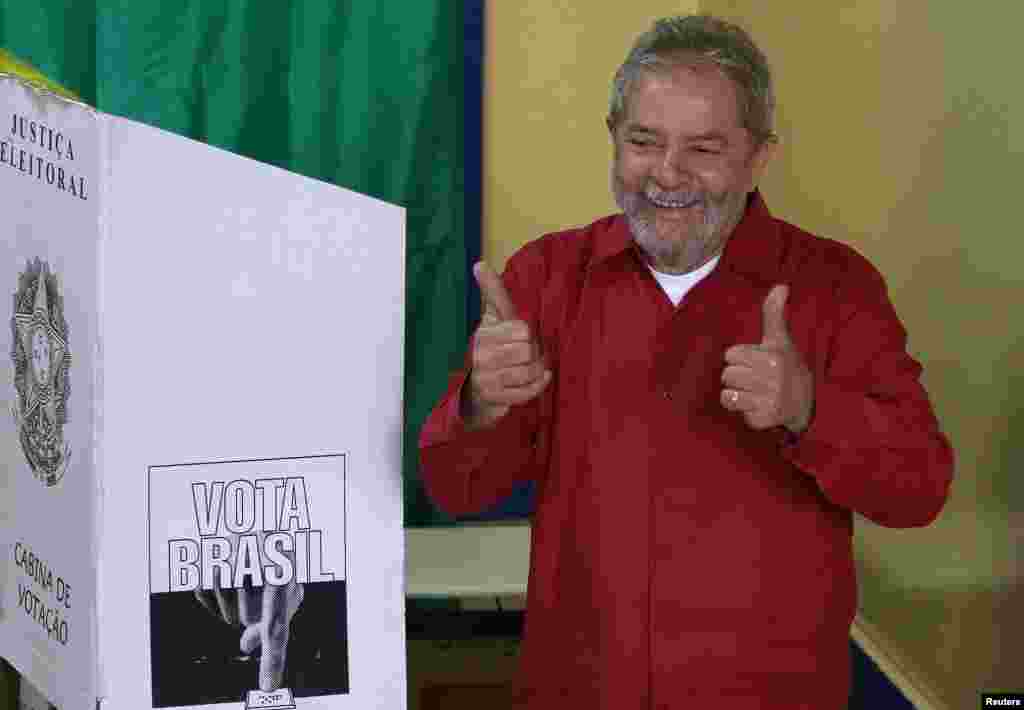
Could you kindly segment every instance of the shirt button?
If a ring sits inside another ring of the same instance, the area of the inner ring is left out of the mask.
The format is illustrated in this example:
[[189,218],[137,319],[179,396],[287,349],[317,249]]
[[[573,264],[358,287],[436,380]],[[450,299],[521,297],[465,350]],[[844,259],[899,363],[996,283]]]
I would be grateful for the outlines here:
[[671,390],[668,389],[664,389],[662,394],[665,400],[671,400],[673,396]]

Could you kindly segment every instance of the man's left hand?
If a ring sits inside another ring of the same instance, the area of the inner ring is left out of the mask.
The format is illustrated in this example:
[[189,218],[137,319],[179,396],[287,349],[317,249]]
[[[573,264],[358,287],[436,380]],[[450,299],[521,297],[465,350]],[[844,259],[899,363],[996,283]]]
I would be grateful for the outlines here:
[[750,427],[758,430],[782,426],[796,434],[803,432],[809,425],[813,410],[814,396],[813,376],[790,336],[785,317],[785,306],[788,295],[788,285],[775,285],[763,303],[763,337],[759,345],[734,345],[725,352],[726,366],[722,375],[723,388],[720,399],[725,409],[742,413]]

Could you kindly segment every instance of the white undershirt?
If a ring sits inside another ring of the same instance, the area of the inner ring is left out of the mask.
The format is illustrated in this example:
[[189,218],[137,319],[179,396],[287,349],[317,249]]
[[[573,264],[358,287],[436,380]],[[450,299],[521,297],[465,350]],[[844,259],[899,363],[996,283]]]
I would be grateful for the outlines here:
[[720,255],[715,257],[702,266],[695,270],[684,274],[670,274],[657,271],[651,265],[647,264],[653,275],[674,306],[678,306],[688,291],[713,271],[719,260]]

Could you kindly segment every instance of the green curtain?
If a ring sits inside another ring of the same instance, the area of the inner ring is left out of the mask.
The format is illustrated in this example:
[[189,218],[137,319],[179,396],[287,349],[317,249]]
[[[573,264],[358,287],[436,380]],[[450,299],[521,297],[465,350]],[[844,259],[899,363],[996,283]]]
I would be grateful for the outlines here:
[[369,0],[0,0],[0,45],[103,111],[136,120],[403,206],[407,211],[405,406],[404,476],[406,525],[450,522],[425,499],[417,472],[416,442],[422,422],[445,386],[448,373],[461,364],[467,339],[463,150],[463,0],[417,0],[405,4]]

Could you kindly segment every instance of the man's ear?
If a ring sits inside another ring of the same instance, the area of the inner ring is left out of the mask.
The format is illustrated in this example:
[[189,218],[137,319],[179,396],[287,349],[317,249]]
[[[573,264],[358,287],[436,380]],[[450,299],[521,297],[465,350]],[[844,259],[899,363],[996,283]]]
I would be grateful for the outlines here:
[[767,167],[771,160],[775,155],[778,148],[778,139],[773,138],[762,141],[754,151],[750,158],[751,170],[751,189],[755,189],[758,185]]
[[612,116],[610,115],[606,117],[606,126],[613,141],[614,141],[615,137],[615,131],[616,123]]

